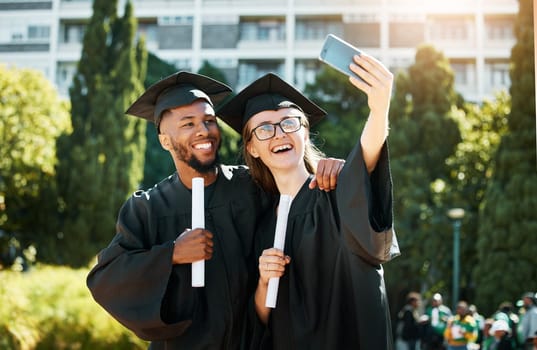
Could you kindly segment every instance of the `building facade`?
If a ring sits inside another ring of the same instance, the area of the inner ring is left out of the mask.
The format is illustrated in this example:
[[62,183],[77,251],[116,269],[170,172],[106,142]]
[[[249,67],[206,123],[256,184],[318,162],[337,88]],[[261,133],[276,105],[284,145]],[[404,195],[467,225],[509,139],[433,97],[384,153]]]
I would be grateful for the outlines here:
[[[301,88],[307,83],[313,81],[321,65],[317,58],[327,33],[334,33],[381,60],[394,72],[413,64],[417,46],[423,43],[430,43],[447,56],[455,73],[455,88],[469,101],[479,101],[493,96],[494,92],[509,87],[509,57],[515,41],[514,24],[518,9],[518,0],[266,0],[132,0],[138,23],[138,35],[145,35],[148,50],[179,68],[196,72],[206,60],[226,73],[230,86],[240,89],[266,72],[275,72]],[[80,55],[85,27],[92,12],[92,0],[0,0],[0,63],[39,69],[55,84],[62,95],[66,96]],[[125,0],[121,0],[118,9],[122,11]]]

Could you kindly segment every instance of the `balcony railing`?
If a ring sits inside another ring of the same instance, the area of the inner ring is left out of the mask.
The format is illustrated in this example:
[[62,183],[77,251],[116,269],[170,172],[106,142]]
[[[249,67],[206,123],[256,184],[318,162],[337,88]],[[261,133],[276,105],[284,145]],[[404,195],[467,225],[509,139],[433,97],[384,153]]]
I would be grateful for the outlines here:
[[50,10],[52,7],[52,0],[34,0],[16,1],[12,1],[0,0],[0,11],[29,10]]

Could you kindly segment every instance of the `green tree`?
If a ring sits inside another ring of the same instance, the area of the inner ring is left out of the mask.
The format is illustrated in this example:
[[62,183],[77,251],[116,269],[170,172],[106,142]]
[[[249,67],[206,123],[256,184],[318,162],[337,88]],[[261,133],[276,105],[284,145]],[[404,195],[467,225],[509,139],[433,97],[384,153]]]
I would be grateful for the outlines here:
[[158,81],[178,71],[174,65],[163,60],[151,52],[148,52],[147,63],[147,72],[146,76],[144,80],[144,87],[147,88]]
[[448,61],[443,54],[429,45],[422,45],[417,50],[414,64],[405,72],[397,74],[390,113],[390,127],[393,131],[389,134],[394,192],[394,212],[397,232],[402,254],[394,264],[386,264],[387,274],[401,277],[388,279],[389,290],[399,297],[392,297],[393,303],[410,290],[425,290],[429,288],[440,288],[445,267],[444,263],[451,261],[445,242],[451,231],[445,217],[445,204],[438,201],[433,185],[439,181],[449,182],[449,170],[445,161],[454,151],[461,138],[459,130],[453,114],[456,109],[457,96],[454,90],[454,76]]
[[[450,170],[450,182],[445,182],[441,180],[435,182],[432,187],[438,203],[450,203],[454,206],[465,208],[465,214],[460,234],[461,244],[460,256],[462,297],[468,300],[475,300],[475,283],[473,277],[473,269],[477,264],[477,251],[475,243],[478,239],[479,222],[478,217],[479,209],[492,173],[492,158],[496,151],[502,134],[507,131],[507,117],[511,106],[509,94],[505,91],[497,94],[493,100],[486,100],[481,104],[466,103],[463,108],[454,114],[461,131],[462,142],[458,144],[455,153],[448,158],[446,162]],[[444,266],[444,276],[448,278],[450,266]],[[451,249],[453,245],[449,244],[447,248]]]
[[72,107],[73,133],[61,135],[58,141],[58,182],[60,189],[62,226],[56,241],[56,253],[42,257],[47,261],[78,266],[87,264],[97,251],[109,242],[113,234],[118,210],[128,195],[139,186],[142,179],[146,124],[143,120],[126,116],[124,112],[143,89],[142,82],[146,73],[147,54],[142,40],[137,46],[134,40],[136,24],[131,3],[126,3],[123,17],[117,17],[117,0],[94,0],[93,13],[84,36],[82,53],[70,92]]
[[500,145],[494,159],[495,163],[494,173],[488,187],[479,216],[479,238],[477,242],[478,262],[475,271],[475,278],[477,286],[477,298],[483,305],[483,311],[492,312],[502,300],[514,300],[527,290],[535,290],[537,278],[537,256],[534,251],[537,244],[537,217],[536,213],[537,203],[537,166],[536,162],[534,54],[533,42],[534,38],[532,0],[519,0],[519,12],[515,25],[515,30],[517,41],[511,52],[511,89],[512,107],[508,117],[508,131],[501,139]]
[[40,72],[24,69],[8,68],[4,65],[0,65],[0,137],[1,141],[0,154],[0,230],[4,231],[4,237],[0,237],[0,255],[4,256],[3,265],[9,265],[14,257],[6,254],[7,244],[20,245],[21,250],[29,245],[40,246],[47,236],[47,232],[53,232],[57,223],[54,219],[56,208],[56,190],[54,181],[56,154],[55,141],[59,134],[70,130],[70,125],[67,102],[61,100],[53,86]]
[[227,79],[224,73],[217,67],[213,65],[209,62],[208,61],[204,61],[201,67],[199,68],[198,73],[219,81],[225,84],[229,84],[228,83]]

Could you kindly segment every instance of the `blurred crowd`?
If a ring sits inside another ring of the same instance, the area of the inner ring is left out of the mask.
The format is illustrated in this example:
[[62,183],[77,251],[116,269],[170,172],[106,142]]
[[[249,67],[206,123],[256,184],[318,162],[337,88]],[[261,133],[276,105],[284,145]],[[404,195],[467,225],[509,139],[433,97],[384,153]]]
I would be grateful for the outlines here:
[[416,292],[412,292],[407,295],[405,306],[399,311],[395,326],[396,350],[537,350],[537,293],[529,292],[523,294],[520,300],[514,304],[508,301],[501,303],[493,314],[486,317],[480,314],[475,305],[469,304],[465,300],[460,300],[453,311],[443,303],[443,299],[441,293],[435,293],[429,301],[423,306],[421,295]]

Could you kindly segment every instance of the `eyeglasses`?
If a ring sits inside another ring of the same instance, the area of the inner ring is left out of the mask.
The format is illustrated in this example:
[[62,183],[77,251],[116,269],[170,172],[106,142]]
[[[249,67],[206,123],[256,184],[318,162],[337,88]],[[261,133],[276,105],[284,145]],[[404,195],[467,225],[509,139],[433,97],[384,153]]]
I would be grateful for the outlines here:
[[282,131],[287,134],[292,133],[298,131],[302,127],[301,118],[300,116],[292,116],[284,119],[277,123],[272,123],[262,124],[254,128],[251,133],[255,135],[259,141],[267,140],[273,138],[276,134],[276,126],[279,126]]

